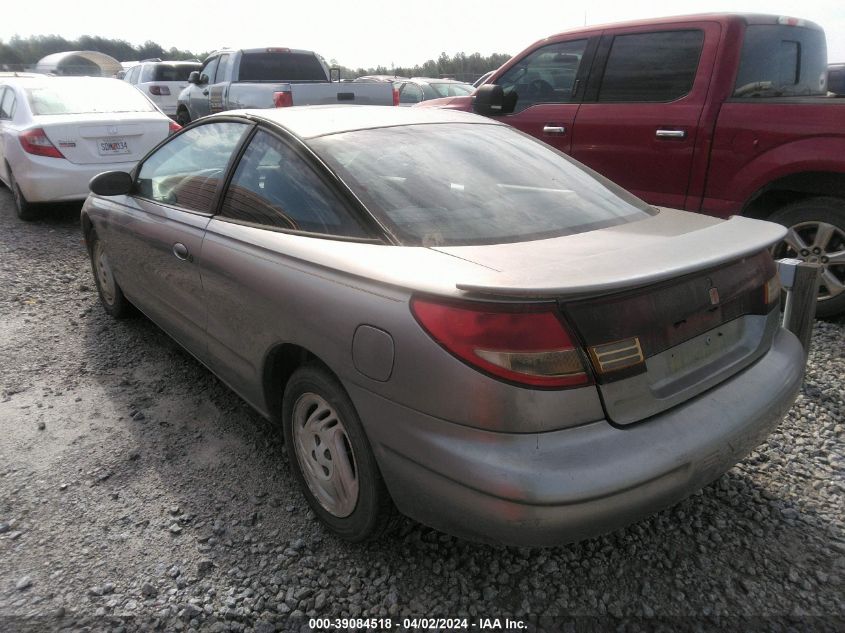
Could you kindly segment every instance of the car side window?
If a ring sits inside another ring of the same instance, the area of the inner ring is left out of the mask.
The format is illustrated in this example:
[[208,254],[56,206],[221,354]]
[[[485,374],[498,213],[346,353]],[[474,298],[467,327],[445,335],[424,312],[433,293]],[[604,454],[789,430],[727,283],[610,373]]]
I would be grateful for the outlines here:
[[219,64],[216,72],[216,76],[213,83],[219,83],[225,81],[231,62],[231,54],[225,54],[220,56]]
[[155,80],[155,74],[156,64],[144,64],[140,73],[140,77],[137,77],[138,80],[137,83],[146,83],[151,82]]
[[134,85],[138,83],[138,81],[141,69],[141,65],[137,65],[130,69],[129,73],[128,78],[129,83]]
[[514,113],[539,103],[570,103],[574,101],[575,81],[588,41],[584,39],[550,44],[532,52],[502,75],[496,83],[500,84],[507,98],[516,99]]
[[409,83],[405,83],[400,90],[400,103],[405,104],[411,104],[421,102],[423,99],[423,91],[419,86]]
[[224,174],[232,154],[243,136],[251,126],[244,123],[226,121],[209,123],[190,129],[175,137],[157,150],[142,164],[136,179],[135,190],[137,195],[162,203],[201,213],[211,213],[217,188]]
[[226,193],[220,213],[222,217],[273,228],[351,237],[368,237],[367,233],[352,215],[347,206],[294,150],[281,140],[263,131],[258,131],[242,157]]
[[212,83],[214,82],[216,70],[220,59],[219,56],[207,61],[200,72],[201,83]]
[[0,119],[9,120],[14,117],[16,105],[16,97],[13,89],[8,87],[4,88],[0,87]]
[[666,102],[678,99],[689,93],[693,85],[704,40],[704,33],[700,30],[685,30],[621,35],[615,37],[609,53],[598,95],[598,102]]

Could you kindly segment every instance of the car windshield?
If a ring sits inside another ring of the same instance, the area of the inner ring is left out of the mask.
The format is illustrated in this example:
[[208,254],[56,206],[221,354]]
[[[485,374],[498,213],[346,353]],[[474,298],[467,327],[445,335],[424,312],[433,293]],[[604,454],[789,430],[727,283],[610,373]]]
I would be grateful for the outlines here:
[[444,97],[463,96],[471,94],[474,90],[473,86],[469,84],[455,83],[430,83],[431,88],[436,92],[439,97]]
[[501,124],[455,124],[417,125],[363,130],[329,135],[312,140],[311,145],[373,213],[406,245],[441,246],[517,242],[573,234],[643,219],[658,212],[615,185],[548,146]]
[[150,112],[156,109],[138,90],[120,80],[96,79],[80,81],[57,78],[46,83],[26,87],[25,92],[32,111],[34,115],[54,115],[111,112]]

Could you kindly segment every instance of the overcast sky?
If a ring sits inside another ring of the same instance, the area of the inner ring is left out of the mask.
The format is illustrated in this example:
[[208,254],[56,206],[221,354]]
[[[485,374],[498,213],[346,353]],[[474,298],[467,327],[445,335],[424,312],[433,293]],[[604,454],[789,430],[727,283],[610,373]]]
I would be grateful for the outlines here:
[[14,35],[57,34],[71,39],[85,34],[126,40],[136,45],[152,39],[166,48],[174,47],[200,52],[222,47],[281,46],[310,49],[349,67],[410,66],[435,58],[442,52],[516,53],[536,40],[567,29],[622,20],[715,11],[757,12],[788,15],[813,20],[826,29],[830,61],[845,61],[845,0],[657,0],[649,3],[623,2],[619,0],[523,0],[507,2],[467,0],[428,0],[410,3],[399,0],[377,0],[296,2],[244,0],[213,2],[206,0],[144,0],[124,3],[113,0],[6,0],[0,22],[0,39],[7,41]]

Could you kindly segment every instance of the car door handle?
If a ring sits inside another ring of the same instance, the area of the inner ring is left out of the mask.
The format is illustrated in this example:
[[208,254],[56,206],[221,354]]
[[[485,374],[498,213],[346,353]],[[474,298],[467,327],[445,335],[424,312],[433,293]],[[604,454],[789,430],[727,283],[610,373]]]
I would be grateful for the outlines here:
[[687,132],[684,130],[675,130],[657,129],[655,134],[657,138],[664,139],[662,138],[677,139],[685,139]]
[[207,96],[209,95],[209,91],[210,90],[206,89],[201,93],[205,96]]
[[561,125],[545,125],[543,128],[543,133],[549,135],[564,135],[566,132],[566,127]]
[[172,252],[178,259],[187,261],[190,256],[188,248],[184,244],[180,243],[176,243],[173,245]]

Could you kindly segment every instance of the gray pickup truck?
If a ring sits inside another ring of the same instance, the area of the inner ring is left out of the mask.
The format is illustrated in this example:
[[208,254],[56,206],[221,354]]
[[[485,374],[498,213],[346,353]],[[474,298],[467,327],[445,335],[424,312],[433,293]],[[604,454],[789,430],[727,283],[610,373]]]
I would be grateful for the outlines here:
[[176,117],[178,122],[183,125],[209,114],[232,109],[285,107],[285,106],[342,103],[376,105],[395,105],[395,98],[392,84],[333,82],[329,68],[321,57],[312,51],[283,48],[254,48],[235,50],[222,50],[212,53],[204,62],[201,70],[191,73],[188,86],[179,94]]

